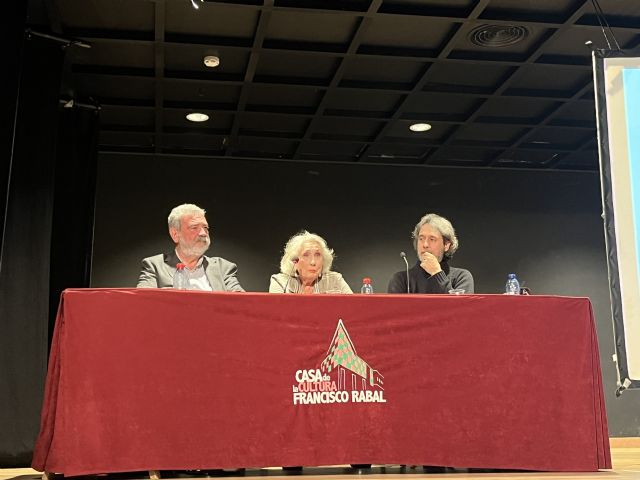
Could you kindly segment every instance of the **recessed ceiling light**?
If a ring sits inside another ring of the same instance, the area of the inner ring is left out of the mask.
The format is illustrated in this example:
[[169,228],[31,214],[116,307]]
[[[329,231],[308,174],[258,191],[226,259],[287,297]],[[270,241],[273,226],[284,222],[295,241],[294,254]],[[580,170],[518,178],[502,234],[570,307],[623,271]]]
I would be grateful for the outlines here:
[[189,121],[196,122],[203,122],[208,120],[209,116],[203,113],[199,113],[195,112],[194,113],[190,113],[186,115],[186,117]]
[[412,131],[417,132],[424,132],[429,130],[433,127],[430,124],[426,123],[418,123],[410,125],[409,129]]
[[214,68],[220,65],[220,59],[218,56],[214,55],[206,55],[203,60],[205,65],[206,66],[210,68]]

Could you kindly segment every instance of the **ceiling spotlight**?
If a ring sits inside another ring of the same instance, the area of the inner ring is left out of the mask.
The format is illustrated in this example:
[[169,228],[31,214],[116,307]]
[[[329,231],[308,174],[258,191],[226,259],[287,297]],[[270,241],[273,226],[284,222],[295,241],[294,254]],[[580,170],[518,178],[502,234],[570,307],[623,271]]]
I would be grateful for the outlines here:
[[[197,0],[191,0],[191,3],[194,9],[199,9],[199,6],[197,2],[195,1]],[[203,2],[205,0],[199,0],[199,2]]]
[[186,115],[187,120],[194,122],[204,122],[208,120],[209,116],[203,113],[194,112]]
[[205,65],[206,66],[210,68],[214,68],[220,65],[220,59],[218,56],[214,55],[206,55],[203,60]]
[[416,132],[424,132],[429,130],[433,127],[430,124],[426,123],[417,123],[409,126],[409,130]]

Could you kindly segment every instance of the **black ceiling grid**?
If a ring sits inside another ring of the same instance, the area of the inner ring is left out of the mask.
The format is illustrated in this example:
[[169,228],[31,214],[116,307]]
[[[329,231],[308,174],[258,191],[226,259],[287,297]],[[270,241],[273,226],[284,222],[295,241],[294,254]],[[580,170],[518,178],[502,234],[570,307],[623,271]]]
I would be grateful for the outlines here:
[[[597,170],[596,137],[589,40],[598,49],[607,45],[591,0],[285,0],[194,1],[200,8],[193,8],[191,0],[31,0],[30,9],[31,29],[88,41],[92,49],[71,48],[61,97],[96,101],[102,108],[100,151],[255,158],[473,167]],[[599,0],[618,42],[629,54],[640,53],[640,2]],[[188,122],[186,113],[205,112],[210,119],[202,123]],[[220,66],[207,69],[202,60],[207,54],[220,56]],[[415,123],[430,123],[431,130],[413,133],[408,127]]]

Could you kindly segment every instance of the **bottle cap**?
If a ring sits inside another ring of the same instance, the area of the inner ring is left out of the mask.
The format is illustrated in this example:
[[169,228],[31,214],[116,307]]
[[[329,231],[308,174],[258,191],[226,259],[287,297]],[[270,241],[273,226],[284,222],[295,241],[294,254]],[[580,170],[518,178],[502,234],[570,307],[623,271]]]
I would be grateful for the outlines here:
[[371,278],[367,277],[363,278],[362,282],[364,283],[362,284],[371,284]]
[[183,263],[179,263],[176,265],[176,269],[179,270],[183,270],[185,268],[185,264]]

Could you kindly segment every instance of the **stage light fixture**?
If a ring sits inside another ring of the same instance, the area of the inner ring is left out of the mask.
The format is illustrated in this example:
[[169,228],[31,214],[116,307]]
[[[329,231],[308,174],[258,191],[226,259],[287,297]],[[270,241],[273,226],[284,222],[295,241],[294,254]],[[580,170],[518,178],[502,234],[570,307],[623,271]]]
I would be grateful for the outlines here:
[[219,66],[220,64],[220,58],[216,55],[206,55],[203,60],[205,65],[209,68],[214,68]]
[[186,115],[187,120],[188,120],[192,122],[204,122],[208,120],[209,118],[210,117],[206,114],[197,112],[193,112]]
[[409,126],[409,130],[416,132],[424,132],[429,130],[433,127],[430,124],[426,123],[417,123]]

